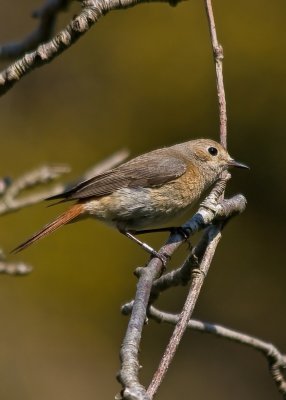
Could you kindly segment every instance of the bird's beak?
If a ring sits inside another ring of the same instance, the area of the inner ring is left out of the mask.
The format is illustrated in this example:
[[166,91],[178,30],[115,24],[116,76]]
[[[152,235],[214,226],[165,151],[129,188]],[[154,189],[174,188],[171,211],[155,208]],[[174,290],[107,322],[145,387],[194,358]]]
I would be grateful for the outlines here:
[[242,163],[238,162],[233,159],[232,158],[229,162],[228,160],[228,166],[231,167],[235,167],[240,168],[249,169],[251,168],[246,165]]

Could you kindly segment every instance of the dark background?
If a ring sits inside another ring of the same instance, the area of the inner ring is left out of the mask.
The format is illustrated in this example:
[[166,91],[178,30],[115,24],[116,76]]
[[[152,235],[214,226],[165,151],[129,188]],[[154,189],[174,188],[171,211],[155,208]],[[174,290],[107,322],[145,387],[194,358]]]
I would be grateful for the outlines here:
[[[119,149],[128,148],[133,156],[157,147],[200,137],[218,138],[218,115],[213,61],[203,1],[188,1],[173,8],[165,4],[149,4],[108,14],[75,45],[50,64],[34,71],[22,80],[1,99],[1,175],[16,177],[23,172],[46,163],[68,163],[74,168],[67,180],[77,177],[88,167]],[[250,165],[251,172],[234,171],[228,193],[243,192],[249,201],[246,212],[227,226],[195,311],[195,317],[219,323],[260,337],[286,350],[285,287],[285,174],[286,34],[285,30],[286,4],[283,0],[272,2],[261,0],[232,2],[216,0],[214,4],[218,33],[225,55],[224,70],[229,122],[229,150],[234,157]],[[141,249],[116,232],[98,222],[88,221],[66,227],[13,258],[34,265],[34,272],[25,278],[1,277],[0,397],[4,399],[23,400],[112,398],[120,388],[114,377],[119,367],[118,354],[127,321],[120,313],[120,305],[132,298],[137,283],[132,271],[147,260]],[[158,399],[214,399],[274,400],[280,398],[269,375],[265,359],[253,350],[206,335],[187,332],[158,395]],[[1,217],[0,245],[7,252],[66,207],[47,208],[44,203]],[[22,38],[37,25],[28,14],[39,5],[38,1],[3,2],[0,17],[0,42]],[[147,385],[171,333],[171,327],[151,322],[145,329],[141,348],[142,378]],[[160,306],[166,310],[180,310],[187,289],[174,289],[160,299]],[[57,28],[63,27],[77,8],[73,6],[68,14],[61,14]],[[166,236],[149,237],[148,242],[158,247]]]

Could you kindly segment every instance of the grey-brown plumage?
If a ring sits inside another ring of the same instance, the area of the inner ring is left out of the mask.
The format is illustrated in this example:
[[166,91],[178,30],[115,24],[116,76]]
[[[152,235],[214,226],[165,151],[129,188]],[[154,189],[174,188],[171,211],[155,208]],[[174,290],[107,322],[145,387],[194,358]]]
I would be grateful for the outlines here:
[[160,154],[162,148],[137,157],[125,163],[118,167],[90,179],[79,184],[67,192],[49,198],[49,200],[54,199],[76,200],[92,197],[100,197],[108,195],[119,189],[126,188],[153,187],[161,185],[177,178],[186,172],[187,166],[187,160],[182,159],[181,154],[172,148],[165,151],[164,158]]
[[152,151],[137,157],[115,168],[81,183],[68,191],[49,199],[62,199],[61,201],[77,200],[77,203],[64,213],[15,249],[16,252],[22,250],[40,238],[45,236],[61,226],[77,218],[89,215],[116,227],[123,233],[134,239],[130,233],[139,229],[148,228],[166,223],[175,216],[187,210],[201,195],[207,188],[215,182],[223,171],[232,166],[247,168],[244,164],[234,161],[220,144],[212,140],[206,139],[199,139]]

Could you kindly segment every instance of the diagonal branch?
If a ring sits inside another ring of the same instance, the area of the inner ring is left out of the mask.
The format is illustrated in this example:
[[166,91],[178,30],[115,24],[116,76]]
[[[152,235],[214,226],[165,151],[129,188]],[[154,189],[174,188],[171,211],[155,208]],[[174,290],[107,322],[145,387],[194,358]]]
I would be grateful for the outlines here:
[[188,325],[189,320],[195,307],[202,285],[207,274],[218,244],[221,238],[221,232],[220,227],[213,225],[206,232],[208,244],[201,262],[199,268],[192,270],[192,277],[190,290],[181,313],[177,321],[174,331],[166,348],[164,354],[148,388],[147,393],[151,399],[154,397],[169,367],[185,331]]
[[[215,335],[247,346],[262,353],[267,358],[270,372],[275,383],[281,393],[286,397],[286,379],[283,373],[286,368],[286,355],[281,353],[272,343],[269,343],[257,338],[235,330],[227,328],[218,324],[214,324],[191,319],[187,322],[187,327],[198,331]],[[148,310],[148,316],[158,322],[163,322],[174,325],[178,323],[179,319],[179,315],[176,315],[159,310],[152,305]]]
[[[34,69],[50,62],[73,44],[89,30],[102,16],[106,15],[109,11],[128,8],[142,3],[151,2],[168,2],[168,0],[85,0],[80,1],[82,8],[81,12],[71,20],[69,24],[49,41],[38,46],[36,50],[26,54],[21,58],[6,68],[0,75],[0,95],[2,95],[10,89],[23,77]],[[170,0],[170,4],[174,5],[174,1]]]

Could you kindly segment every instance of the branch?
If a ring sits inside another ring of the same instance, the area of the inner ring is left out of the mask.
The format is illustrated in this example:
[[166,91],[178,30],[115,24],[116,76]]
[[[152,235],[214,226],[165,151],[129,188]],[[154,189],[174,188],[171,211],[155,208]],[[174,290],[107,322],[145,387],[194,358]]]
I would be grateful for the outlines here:
[[[147,310],[150,300],[150,296],[154,281],[163,271],[162,263],[158,258],[153,258],[146,267],[137,269],[136,272],[139,277],[135,299],[132,305],[132,311],[126,334],[121,347],[120,357],[121,359],[121,369],[117,377],[123,386],[122,397],[125,399],[142,399],[146,400],[151,398],[139,381],[138,375],[139,371],[139,363],[138,356],[143,327],[146,318]],[[204,228],[214,220],[216,216],[216,212],[219,207],[214,207],[214,201],[220,198],[229,177],[219,181],[198,211],[184,226],[188,228],[191,235]],[[185,242],[185,238],[178,233],[171,235],[165,245],[160,249],[159,253],[170,256]],[[239,202],[242,201],[241,210],[243,210],[246,203],[244,197],[240,195]],[[128,313],[128,304],[126,309],[125,305],[122,310],[123,313]],[[209,208],[207,204],[207,199],[211,199]],[[240,208],[237,205],[236,209]]]
[[[251,347],[251,348],[260,352],[267,358],[271,375],[279,391],[286,397],[286,379],[283,373],[286,367],[286,355],[281,353],[274,345],[261,340],[255,337],[215,324],[200,321],[191,319],[193,320],[188,320],[187,327],[192,329],[211,334]],[[158,322],[165,322],[169,324],[176,325],[179,320],[179,315],[164,312],[157,309],[152,305],[148,310],[148,316]]]
[[[168,0],[85,0],[80,1],[82,9],[78,15],[74,17],[68,25],[47,42],[38,46],[36,50],[26,54],[14,63],[8,66],[0,75],[0,95],[2,95],[14,86],[21,78],[34,69],[50,62],[77,41],[81,37],[103,16],[112,10],[125,9],[142,3],[151,2],[168,2]],[[177,0],[174,4],[174,0],[170,0],[170,4],[173,5],[182,0]]]
[[123,162],[128,157],[128,151],[124,149],[115,153],[99,163],[84,173],[84,175],[75,182],[67,183],[59,183],[48,189],[24,196],[20,198],[18,197],[23,191],[55,180],[65,173],[70,172],[70,168],[65,165],[44,166],[24,174],[14,181],[5,184],[8,178],[0,180],[0,215],[15,211],[22,208],[35,204],[49,197],[60,193],[83,180],[89,179],[90,177],[103,172]]
[[221,238],[221,234],[220,227],[216,226],[212,226],[206,231],[208,244],[199,268],[192,270],[192,277],[190,290],[183,308],[169,342],[165,350],[164,354],[148,388],[147,393],[151,399],[154,397],[169,367],[184,333],[187,327],[188,323],[193,311],[205,278],[207,274],[215,252],[217,246]]
[[22,56],[24,53],[32,50],[41,43],[47,41],[52,35],[57,16],[60,11],[66,9],[68,5],[72,0],[46,0],[46,3],[40,8],[32,13],[32,16],[40,20],[38,27],[34,31],[21,41],[9,43],[4,45],[0,46],[0,58],[3,59],[13,59]]
[[61,185],[53,187],[52,189],[42,191],[20,198],[17,196],[26,189],[32,188],[38,185],[47,183],[56,179],[65,173],[70,172],[70,167],[63,165],[56,165],[54,166],[44,166],[24,174],[10,184],[2,194],[0,200],[0,215],[2,215],[39,202],[53,194],[56,189],[56,192]]
[[218,98],[219,106],[220,130],[220,141],[223,146],[227,149],[227,120],[226,103],[224,86],[223,75],[223,66],[222,61],[224,57],[223,54],[223,49],[221,45],[218,41],[217,36],[215,23],[211,0],[205,0],[205,5],[208,21],[213,53],[215,63],[216,75],[217,94]]
[[[136,295],[133,305],[127,333],[124,340],[121,351],[122,368],[120,372],[120,380],[123,386],[123,398],[130,399],[152,399],[155,394],[165,375],[183,335],[195,306],[198,296],[221,236],[221,231],[228,217],[222,213],[228,210],[218,205],[219,200],[223,200],[226,183],[229,178],[225,172],[210,195],[201,205],[199,212],[184,226],[191,234],[209,225],[217,214],[221,212],[223,221],[214,226],[209,227],[198,246],[200,250],[204,249],[199,268],[193,269],[191,274],[192,280],[190,291],[171,338],[158,368],[147,391],[140,384],[138,378],[139,365],[138,358],[138,351],[148,304],[155,299],[153,282],[156,275],[152,273],[149,277],[147,286],[144,292],[144,277],[149,266],[138,271],[140,276]],[[222,48],[218,43],[212,8],[211,0],[204,0],[208,19],[216,69],[217,92],[219,103],[220,127],[220,142],[226,149],[227,143],[227,123],[226,106],[222,66],[223,52]],[[181,243],[182,238],[171,235],[169,241],[159,251],[170,256]],[[132,335],[132,327],[140,312],[140,325],[135,327],[136,337]],[[181,270],[186,271],[186,267]],[[166,287],[167,280],[164,281]],[[244,208],[246,203],[244,200]]]
[[[154,280],[161,272],[163,267],[161,261],[157,258],[153,258],[146,267],[141,269],[131,316],[129,321],[127,330],[122,344],[120,353],[121,365],[121,369],[118,375],[118,381],[123,385],[122,398],[133,400],[135,399],[148,400],[149,398],[144,387],[140,384],[138,376],[140,367],[138,357],[140,343],[144,324],[146,316],[146,310],[148,305],[151,288]],[[117,399],[121,398],[117,395]]]
[[[185,286],[190,282],[193,269],[198,267],[208,244],[207,237],[203,237],[199,243],[192,251],[190,255],[180,267],[162,275],[153,282],[149,300],[149,306],[155,302],[161,293],[173,287],[180,286],[178,285]],[[228,219],[243,212],[246,206],[246,199],[241,195],[237,195],[229,199],[224,199],[223,202],[218,204],[218,212],[213,216],[212,223],[222,222],[222,218]],[[133,309],[134,300],[123,305],[121,310],[124,315],[129,315]],[[189,225],[192,225],[198,218],[195,216],[190,220]],[[141,270],[145,270],[142,268],[137,268],[136,271],[137,275],[140,276]],[[208,220],[209,216],[205,216],[204,221]],[[202,212],[202,208],[201,208],[196,215]],[[225,215],[222,214],[222,210],[225,210]],[[201,222],[203,228],[204,222]]]

